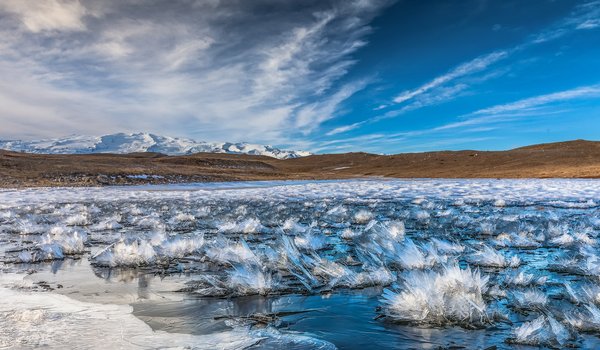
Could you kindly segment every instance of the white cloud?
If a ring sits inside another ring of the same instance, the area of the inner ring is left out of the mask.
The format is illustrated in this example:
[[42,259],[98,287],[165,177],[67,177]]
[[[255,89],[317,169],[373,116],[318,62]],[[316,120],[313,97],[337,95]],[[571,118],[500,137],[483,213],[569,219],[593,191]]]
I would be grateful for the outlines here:
[[365,122],[358,122],[352,124],[339,127],[335,128],[330,131],[326,133],[326,136],[330,136],[338,134],[347,132],[353,130],[354,130],[361,126]]
[[596,85],[586,86],[568,90],[532,97],[509,103],[495,106],[479,110],[473,113],[475,115],[492,115],[510,112],[525,110],[553,103],[565,101],[574,99],[596,97],[600,96],[600,86]]
[[203,38],[193,39],[176,44],[174,48],[163,57],[165,63],[171,71],[183,67],[201,55],[203,51],[208,49],[214,42],[213,38],[207,37]]
[[0,9],[18,16],[23,25],[30,31],[36,33],[44,31],[61,30],[84,30],[85,26],[82,19],[86,14],[86,8],[77,0],[4,0],[0,2]]
[[577,25],[576,29],[593,29],[599,27],[600,27],[600,19],[589,19],[591,20],[586,20],[583,22]]
[[[370,119],[361,124],[378,122],[385,119],[394,118],[411,111],[426,107],[440,104],[456,98],[467,93],[466,91],[469,87],[469,85],[464,83],[456,83],[455,85],[447,86],[442,85],[434,88],[427,92],[422,93],[415,97],[412,102],[405,105],[398,109],[391,110],[379,116]],[[495,77],[497,74],[490,74],[478,79],[480,81],[486,80],[491,77]]]
[[575,7],[571,14],[561,21],[558,22],[552,26],[533,37],[526,45],[531,44],[537,44],[546,42],[560,38],[570,33],[574,30],[588,29],[592,29],[596,27],[600,18],[600,1],[588,1],[582,3]]
[[[283,98],[291,99],[292,95],[288,90],[295,87],[288,85],[298,77],[310,75],[311,71],[310,65],[321,58],[322,51],[318,49],[319,41],[325,28],[335,17],[333,10],[315,14],[316,21],[307,26],[298,27],[293,29],[279,45],[269,48],[265,53],[265,57],[260,64],[259,69],[259,73],[255,78],[253,84],[258,97],[263,98],[273,97],[269,95],[275,90],[283,89]],[[302,59],[297,58],[302,55]]]
[[[463,120],[446,124],[430,129],[423,131],[423,133],[429,133],[442,131],[446,130],[455,129],[477,125],[497,123],[502,123],[514,120],[522,117],[524,115],[516,114],[511,114],[507,115],[506,114],[502,115],[488,115],[480,117],[470,118]],[[525,115],[530,116],[530,114],[528,113]]]
[[394,103],[401,103],[410,100],[435,88],[457,79],[483,70],[487,68],[491,65],[507,57],[509,53],[506,51],[497,51],[487,55],[481,56],[460,65],[445,74],[440,76],[413,90],[408,90],[403,92],[394,98]]
[[0,16],[14,21],[0,21],[0,72],[13,72],[3,76],[4,81],[19,80],[19,89],[11,89],[9,82],[0,86],[0,97],[4,103],[0,108],[1,137],[18,137],[30,135],[49,137],[75,133],[97,133],[140,130],[210,140],[250,141],[278,144],[302,143],[306,134],[317,130],[322,122],[336,116],[341,103],[363,86],[364,82],[356,82],[338,87],[338,81],[354,63],[351,54],[365,45],[370,21],[391,1],[333,1],[304,4],[269,2],[269,11],[264,11],[265,3],[258,1],[198,2],[157,0],[150,3],[136,0],[73,1],[59,0],[0,0]]
[[422,131],[422,133],[429,133],[474,126],[499,124],[534,116],[546,116],[563,113],[564,111],[555,107],[555,104],[580,99],[600,98],[600,85],[590,85],[548,94],[540,95],[523,99],[478,110],[469,114],[460,117],[462,120],[446,124],[430,129]]
[[[465,77],[488,70],[489,67],[507,58],[514,53],[525,49],[533,45],[557,39],[577,29],[592,29],[600,25],[600,1],[590,1],[577,6],[569,16],[530,38],[523,43],[510,49],[497,51],[486,55],[481,56],[460,65],[445,74],[439,76],[415,89],[405,91],[396,96],[392,101],[398,104],[413,100],[417,100],[411,105],[406,106],[398,110],[394,110],[374,119],[376,121],[398,116],[408,111],[453,99],[458,93],[454,94],[450,93],[453,88],[462,86],[461,90],[468,88],[462,81]],[[495,76],[493,74],[481,78],[479,82]],[[418,101],[420,96],[426,94],[430,92],[428,96]],[[454,86],[445,87],[443,86],[454,82]]]
[[[444,144],[428,141],[426,146],[421,145],[413,146],[419,143],[420,138],[425,137],[429,140],[437,137],[453,145],[470,142],[487,140],[489,136],[479,137],[478,133],[487,132],[508,125],[534,117],[539,118],[543,122],[547,117],[564,115],[570,111],[557,106],[566,107],[564,103],[576,100],[597,99],[600,95],[600,85],[590,85],[543,95],[536,96],[478,110],[469,114],[457,117],[459,120],[431,128],[401,132],[368,134],[344,139],[339,139],[322,142],[321,150],[332,150],[336,147],[343,149],[352,149],[358,140],[362,150],[367,149],[369,144],[377,144],[376,149],[383,143],[389,145],[403,142],[410,146],[402,150],[429,150]],[[458,134],[468,135],[473,134],[474,136],[462,138]]]
[[[0,62],[0,74],[3,78],[0,82],[0,121],[2,125],[2,136],[50,137],[72,132],[76,132],[92,134],[110,130],[103,120],[102,109],[110,102],[75,90],[69,91],[56,89],[41,77],[33,75],[20,65]],[[67,110],[59,107],[64,105],[70,106]]]
[[346,100],[357,92],[365,88],[368,82],[364,81],[357,81],[345,85],[335,93],[328,98],[321,101],[304,106],[300,108],[297,114],[295,123],[296,127],[301,128],[304,133],[308,133],[314,129],[325,121],[333,118],[341,103]]
[[430,92],[424,93],[415,98],[413,102],[405,106],[398,110],[391,111],[383,115],[383,118],[387,118],[421,108],[438,104],[455,98],[464,92],[469,86],[463,83],[459,83],[452,86],[440,86]]

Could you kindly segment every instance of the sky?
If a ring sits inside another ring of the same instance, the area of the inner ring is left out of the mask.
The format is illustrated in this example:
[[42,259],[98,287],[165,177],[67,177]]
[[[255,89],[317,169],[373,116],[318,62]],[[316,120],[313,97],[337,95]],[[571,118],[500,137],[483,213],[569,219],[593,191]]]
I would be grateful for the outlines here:
[[126,132],[142,132],[207,141],[251,142],[320,153],[359,151],[390,154],[394,153],[465,149],[500,150],[538,143],[580,139],[600,140],[600,0],[298,0],[0,0],[0,139],[33,139]]

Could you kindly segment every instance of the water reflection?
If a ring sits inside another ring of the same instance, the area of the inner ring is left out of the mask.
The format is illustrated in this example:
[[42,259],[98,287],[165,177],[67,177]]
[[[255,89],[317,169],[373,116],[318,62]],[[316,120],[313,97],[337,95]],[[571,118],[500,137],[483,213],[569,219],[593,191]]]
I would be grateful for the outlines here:
[[[275,297],[252,296],[227,299],[203,298],[190,298],[180,302],[153,304],[155,303],[134,303],[134,314],[158,330],[199,334],[205,334],[226,329],[229,321],[246,322],[257,327],[265,327],[261,320],[268,318],[284,332],[299,333],[331,342],[341,349],[393,348],[406,349],[473,348],[483,348],[501,343],[509,332],[508,328],[493,333],[482,330],[465,330],[461,328],[420,328],[384,323],[377,320],[378,296],[381,292],[377,287],[360,291],[344,291],[339,293],[324,295],[291,295]],[[268,342],[255,347],[261,349],[270,347]],[[508,347],[500,344],[499,348]]]

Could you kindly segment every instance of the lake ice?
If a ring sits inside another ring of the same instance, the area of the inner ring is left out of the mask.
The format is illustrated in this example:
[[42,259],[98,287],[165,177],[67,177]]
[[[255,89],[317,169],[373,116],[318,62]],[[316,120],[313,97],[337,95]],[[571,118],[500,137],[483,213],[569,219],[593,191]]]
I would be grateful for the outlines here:
[[568,347],[597,348],[600,344],[600,261],[598,243],[600,224],[600,180],[397,180],[377,179],[336,181],[284,181],[92,188],[53,188],[0,190],[0,348],[127,348],[268,349],[459,348]]

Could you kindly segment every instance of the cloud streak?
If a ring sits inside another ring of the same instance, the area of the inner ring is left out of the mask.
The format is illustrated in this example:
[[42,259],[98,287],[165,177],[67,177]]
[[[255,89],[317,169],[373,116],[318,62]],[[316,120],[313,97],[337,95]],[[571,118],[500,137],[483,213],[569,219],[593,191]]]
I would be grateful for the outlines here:
[[[323,142],[323,149],[334,151],[338,149],[344,150],[353,149],[356,141],[360,141],[364,150],[369,143],[378,144],[385,143],[389,145],[401,143],[408,145],[402,150],[430,150],[432,146],[449,145],[495,139],[495,137],[486,137],[474,136],[462,137],[458,135],[476,135],[481,132],[496,130],[510,123],[514,123],[533,117],[541,118],[564,114],[570,110],[556,108],[574,100],[587,101],[600,98],[600,84],[595,84],[536,96],[477,110],[471,113],[457,117],[460,120],[430,128],[391,133],[377,133],[342,139],[337,139]],[[425,137],[430,140],[442,137],[443,140],[434,142],[429,141],[426,146],[420,144],[419,140]],[[342,129],[342,131],[330,134],[335,135],[346,131]]]
[[2,137],[45,137],[62,136],[61,132],[94,134],[118,131],[150,131],[202,139],[265,142],[283,145],[300,142],[323,122],[336,116],[345,99],[367,85],[364,79],[338,84],[355,62],[352,55],[367,43],[371,21],[392,1],[307,1],[300,4],[266,0],[248,1],[175,1],[157,0],[150,4],[134,0],[77,1],[65,0],[9,0],[0,2],[0,70],[4,79],[17,78],[18,87],[0,83]]
[[566,101],[575,99],[600,97],[600,85],[591,85],[553,93],[531,97],[510,103],[498,105],[491,107],[479,110],[473,113],[475,115],[494,115],[508,112],[521,111],[558,102]]
[[430,133],[467,127],[487,125],[487,126],[521,119],[525,117],[550,115],[561,111],[548,111],[543,109],[552,106],[556,104],[574,100],[578,100],[595,99],[600,97],[600,85],[590,85],[552,93],[540,95],[490,107],[478,110],[466,115],[459,117],[462,121],[453,122],[429,129],[421,131],[419,133]]
[[347,125],[332,129],[332,130],[326,133],[326,136],[332,136],[338,134],[347,132],[358,128],[366,122],[358,122],[348,125]]
[[33,0],[5,0],[0,3],[0,10],[16,15],[27,30],[34,33],[38,33],[44,31],[80,31],[86,29],[82,19],[88,12],[84,6],[78,1],[70,0],[43,0],[39,1]]
[[[500,50],[481,56],[461,64],[444,74],[437,77],[414,89],[404,91],[393,98],[393,104],[406,104],[401,108],[389,111],[380,116],[374,118],[369,122],[376,122],[401,115],[409,111],[437,104],[454,99],[458,96],[460,91],[466,90],[468,86],[463,80],[470,76],[489,71],[491,67],[500,62],[505,60],[516,53],[538,44],[560,38],[575,30],[588,29],[594,29],[600,25],[600,1],[592,1],[577,6],[569,16],[541,32],[527,39],[524,43],[508,49]],[[478,84],[498,75],[488,74],[478,79]]]
[[468,62],[462,64],[445,74],[438,77],[413,90],[404,91],[393,99],[394,103],[402,103],[412,99],[442,85],[468,75],[483,71],[493,64],[507,57],[509,53],[508,51],[498,51],[482,56],[478,57]]

